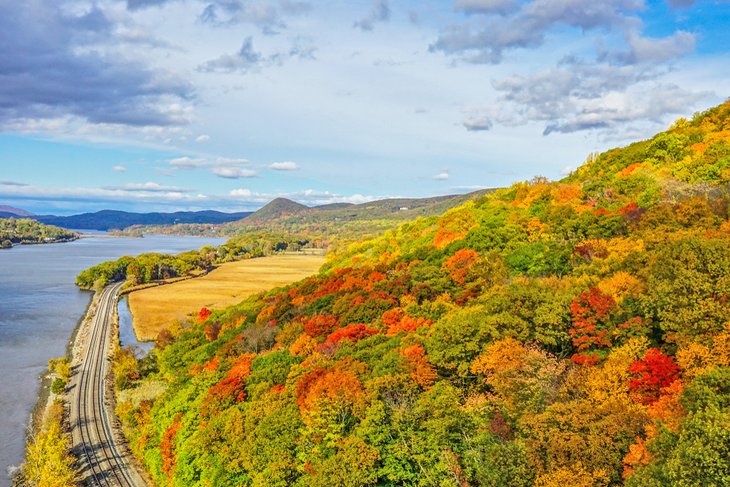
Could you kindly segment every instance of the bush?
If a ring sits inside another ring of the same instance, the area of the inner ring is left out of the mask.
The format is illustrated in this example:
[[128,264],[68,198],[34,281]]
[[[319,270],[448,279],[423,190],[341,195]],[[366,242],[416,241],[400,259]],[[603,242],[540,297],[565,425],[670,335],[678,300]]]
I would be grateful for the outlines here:
[[66,383],[62,378],[56,378],[53,382],[51,386],[51,392],[55,394],[61,394],[65,391]]

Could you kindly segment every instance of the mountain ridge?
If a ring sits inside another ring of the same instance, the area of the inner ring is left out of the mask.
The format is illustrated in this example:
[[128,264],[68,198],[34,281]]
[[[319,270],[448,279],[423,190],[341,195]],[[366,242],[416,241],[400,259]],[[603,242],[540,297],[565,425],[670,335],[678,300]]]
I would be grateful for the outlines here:
[[169,213],[157,212],[141,213],[129,212],[118,210],[101,210],[96,212],[67,216],[45,215],[35,215],[30,217],[42,223],[58,226],[65,228],[99,230],[105,231],[115,229],[121,229],[137,224],[153,225],[183,223],[224,223],[237,220],[248,216],[250,212],[225,213],[212,210],[194,211],[181,211]]

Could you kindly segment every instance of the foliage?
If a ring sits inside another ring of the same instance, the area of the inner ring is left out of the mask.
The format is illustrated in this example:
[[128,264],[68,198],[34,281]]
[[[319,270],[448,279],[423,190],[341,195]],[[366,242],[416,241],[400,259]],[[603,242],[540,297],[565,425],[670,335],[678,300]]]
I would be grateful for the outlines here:
[[75,459],[69,454],[70,444],[70,435],[64,432],[62,426],[62,420],[63,408],[61,402],[56,402],[49,410],[40,429],[32,438],[28,444],[26,454],[26,459],[21,468],[21,476],[25,485],[43,487],[69,487],[77,485],[77,473],[74,465]]
[[0,248],[9,248],[16,244],[33,244],[61,242],[74,240],[78,238],[78,234],[58,227],[43,224],[28,218],[0,218]]
[[539,178],[499,190],[436,217],[414,219],[379,237],[336,249],[319,275],[250,298],[227,310],[215,312],[167,337],[156,357],[158,371],[129,385],[165,383],[164,392],[146,401],[131,402],[121,411],[132,448],[159,485],[656,485],[728,485],[730,379],[730,209],[723,147],[730,135],[730,102],[651,139],[593,157],[570,177],[556,183]]

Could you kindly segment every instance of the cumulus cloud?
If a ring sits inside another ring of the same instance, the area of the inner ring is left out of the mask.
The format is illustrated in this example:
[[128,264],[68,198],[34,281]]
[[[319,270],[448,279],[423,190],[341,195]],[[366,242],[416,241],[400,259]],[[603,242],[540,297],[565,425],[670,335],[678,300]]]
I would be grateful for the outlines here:
[[195,138],[195,140],[196,142],[201,143],[207,142],[210,140],[210,136],[206,134],[202,134]]
[[467,61],[477,63],[497,63],[502,61],[504,51],[517,48],[534,48],[542,45],[548,32],[554,29],[566,26],[580,29],[585,32],[590,30],[616,28],[623,30],[637,23],[632,15],[643,8],[643,0],[607,0],[598,2],[591,0],[534,0],[524,3],[517,9],[507,8],[509,2],[471,0],[462,3],[462,10],[474,14],[481,14],[468,22],[449,26],[442,31],[437,39],[430,47],[431,52],[442,52],[448,55],[455,55]]
[[270,169],[278,171],[292,171],[297,170],[301,167],[295,162],[291,161],[282,161],[280,162],[275,162],[270,164],[269,167]]
[[367,16],[357,21],[353,25],[353,27],[366,31],[372,31],[376,23],[383,22],[387,22],[390,18],[390,8],[387,0],[374,0],[371,10]]
[[136,60],[131,60],[118,55],[107,55],[98,47],[113,41],[113,23],[96,7],[80,14],[73,14],[60,2],[44,2],[40,0],[30,0],[22,2],[0,2],[0,72],[3,78],[0,94],[0,127],[9,125],[70,116],[79,118],[93,124],[114,124],[140,127],[181,125],[188,123],[187,112],[180,107],[188,104],[193,95],[192,87],[186,82]]
[[126,167],[122,165],[116,165],[111,169],[115,172],[120,173],[126,172]]
[[438,173],[431,178],[434,180],[448,180],[449,178],[449,171],[447,170],[443,170]]
[[600,54],[599,59],[603,59],[620,64],[653,64],[662,63],[681,57],[694,51],[696,39],[693,34],[683,31],[677,31],[673,35],[662,38],[655,38],[643,37],[638,33],[632,30],[627,37],[628,51],[605,51]]
[[289,0],[282,0],[275,2],[268,0],[213,0],[208,2],[200,16],[202,22],[217,26],[228,26],[246,23],[256,25],[266,34],[275,34],[286,28],[286,18],[290,16],[296,16],[308,13],[312,8],[309,2]]
[[295,58],[307,60],[311,60],[315,59],[315,47],[301,45],[298,40],[287,52],[279,52],[269,55],[264,55],[253,47],[253,42],[252,37],[248,36],[244,41],[239,51],[233,54],[224,54],[199,66],[198,70],[204,72],[240,73],[255,72],[266,67],[282,65],[286,60]]
[[256,176],[256,171],[251,169],[247,169],[233,166],[226,166],[223,165],[219,166],[213,166],[210,171],[217,176],[228,179],[251,178]]
[[191,158],[187,156],[182,157],[176,158],[169,160],[169,164],[179,169],[192,169],[205,166],[210,163],[206,159],[198,158]]
[[657,73],[652,69],[638,69],[634,66],[595,65],[587,63],[575,62],[524,76],[514,76],[494,81],[492,86],[502,95],[497,103],[482,108],[480,116],[507,126],[513,126],[536,122],[545,124],[543,134],[566,133],[594,129],[614,129],[635,121],[661,123],[665,116],[686,113],[689,107],[711,95],[706,92],[694,92],[657,80]]
[[250,178],[256,176],[256,171],[248,167],[250,163],[247,159],[217,158],[213,159],[203,158],[193,158],[186,156],[177,158],[167,161],[174,168],[180,170],[189,170],[205,168],[215,175],[222,178],[229,179]]
[[473,114],[464,119],[462,125],[469,131],[488,131],[492,129],[493,123],[491,119],[488,115],[484,114]]

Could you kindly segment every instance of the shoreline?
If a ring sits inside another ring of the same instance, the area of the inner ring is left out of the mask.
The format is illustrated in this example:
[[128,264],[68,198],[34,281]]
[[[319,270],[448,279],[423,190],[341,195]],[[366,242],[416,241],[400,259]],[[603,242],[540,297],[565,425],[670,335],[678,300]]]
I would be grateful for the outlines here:
[[51,241],[37,242],[25,242],[11,243],[11,247],[0,247],[0,250],[5,249],[10,249],[21,246],[28,245],[41,245],[50,244],[67,243],[75,241],[83,237],[80,233],[75,236],[76,237],[59,239]]
[[[68,423],[68,399],[66,390],[63,394],[53,394],[50,389],[56,375],[47,369],[42,373],[35,404],[31,410],[29,420],[26,428],[23,458],[20,464],[15,466],[14,470],[8,472],[11,482],[15,482],[16,477],[20,472],[21,466],[27,461],[26,454],[28,446],[40,431],[44,420],[57,398],[62,400],[64,413],[62,427],[67,434],[70,430]],[[82,316],[78,320],[66,345],[66,350],[64,356],[73,367],[74,352],[78,343],[78,338],[82,329],[89,321],[89,317],[98,300],[99,292],[92,292],[89,301]]]
[[[43,418],[53,402],[51,399],[57,397],[61,397],[61,395],[55,395],[51,393],[50,388],[53,381],[53,374],[46,369],[41,378],[41,382],[36,403],[31,411],[31,415],[26,434],[26,447],[29,440],[37,433]],[[66,351],[64,356],[73,366],[72,359],[73,350],[80,330],[87,318],[92,307],[96,303],[98,293],[92,291],[83,315],[79,318],[70,336],[69,340],[66,344]]]

